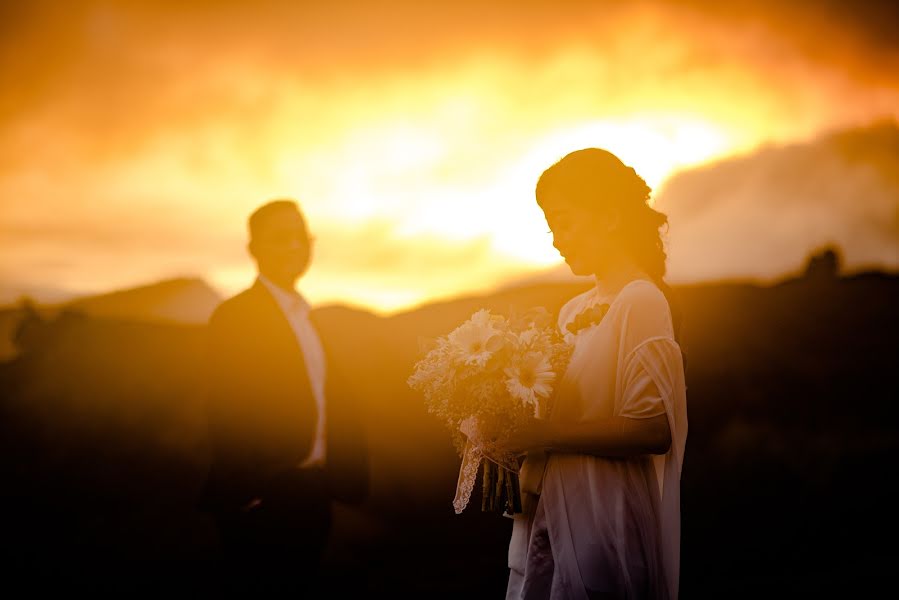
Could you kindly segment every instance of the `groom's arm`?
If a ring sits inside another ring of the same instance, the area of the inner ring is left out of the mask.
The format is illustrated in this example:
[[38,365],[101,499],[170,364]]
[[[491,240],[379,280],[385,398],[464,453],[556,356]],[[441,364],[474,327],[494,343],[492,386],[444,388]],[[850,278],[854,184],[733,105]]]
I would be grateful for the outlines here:
[[252,500],[254,470],[252,464],[253,450],[247,427],[250,421],[246,412],[253,404],[250,394],[251,373],[247,372],[250,364],[245,355],[246,341],[243,336],[240,316],[234,308],[226,302],[217,309],[211,318],[207,330],[207,344],[206,401],[208,428],[212,450],[212,464],[210,476],[213,480],[212,494],[218,497],[210,499],[228,508],[237,508]]
[[226,445],[225,441],[236,442],[237,426],[240,422],[241,382],[243,368],[235,316],[231,315],[227,305],[221,305],[211,317],[208,327],[207,346],[207,410],[211,432],[217,445]]

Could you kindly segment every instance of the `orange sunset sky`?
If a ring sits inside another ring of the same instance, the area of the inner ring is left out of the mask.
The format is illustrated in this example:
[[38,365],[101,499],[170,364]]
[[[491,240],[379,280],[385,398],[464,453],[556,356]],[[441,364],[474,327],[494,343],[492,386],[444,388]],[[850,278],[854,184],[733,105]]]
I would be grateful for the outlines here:
[[893,30],[898,12],[887,3],[799,2],[562,2],[406,2],[3,2],[0,17],[0,294],[6,303],[27,292],[41,298],[106,291],[178,276],[200,276],[226,295],[251,283],[254,268],[245,251],[245,218],[257,205],[276,196],[299,199],[317,241],[314,266],[300,285],[313,303],[343,302],[385,312],[520,280],[558,267],[560,261],[532,193],[540,172],[568,151],[587,146],[606,147],[632,166],[653,186],[656,206],[671,215],[669,278],[677,283],[723,278],[775,278],[797,269],[809,251],[829,241],[842,245],[849,266],[899,268],[899,43]]

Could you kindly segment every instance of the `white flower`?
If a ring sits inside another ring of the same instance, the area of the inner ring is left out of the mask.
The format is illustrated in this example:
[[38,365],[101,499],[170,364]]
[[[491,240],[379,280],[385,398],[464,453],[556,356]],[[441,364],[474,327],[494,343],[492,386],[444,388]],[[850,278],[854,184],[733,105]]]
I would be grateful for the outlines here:
[[537,397],[548,398],[552,391],[551,383],[555,380],[555,375],[549,362],[545,356],[536,352],[532,352],[525,355],[519,363],[504,369],[506,376],[506,387],[512,396],[525,403],[533,406],[537,406]]
[[456,352],[467,365],[475,364],[482,367],[492,355],[496,345],[494,340],[501,332],[494,327],[494,322],[488,310],[480,309],[471,318],[449,334],[448,340]]
[[535,341],[539,338],[540,332],[535,328],[532,327],[528,329],[523,331],[518,334],[518,340],[521,346],[527,347],[533,345]]

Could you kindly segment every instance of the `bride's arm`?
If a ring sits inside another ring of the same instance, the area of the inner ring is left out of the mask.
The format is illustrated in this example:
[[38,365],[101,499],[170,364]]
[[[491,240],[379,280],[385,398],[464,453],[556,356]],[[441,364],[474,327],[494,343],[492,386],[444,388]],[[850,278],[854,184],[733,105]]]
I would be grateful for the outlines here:
[[653,417],[638,419],[618,416],[577,424],[548,424],[546,431],[545,448],[551,451],[581,453],[601,456],[622,457],[644,454],[665,454],[670,447],[671,438],[667,415],[663,414]]
[[[650,454],[666,454],[671,447],[672,437],[667,415],[643,416],[658,411],[662,404],[661,393],[651,377],[639,369],[629,370],[625,368],[626,378],[623,404],[616,416],[577,423],[559,423],[534,419],[526,426],[512,434],[505,444],[512,451],[545,450],[554,452],[584,454],[609,457],[625,457]],[[630,357],[634,350],[655,339],[674,339],[668,304],[662,292],[655,287],[642,285],[629,288],[620,295],[622,329],[627,335],[622,335],[617,353]],[[578,386],[570,386],[564,389],[557,389],[555,394],[594,394],[596,391],[584,391]],[[576,405],[582,398],[561,398],[556,396],[555,404]],[[599,348],[591,350],[599,354],[605,351]],[[673,368],[683,368],[679,363]]]
[[528,426],[514,433],[507,442],[507,447],[514,451],[543,450],[566,453],[575,453],[609,457],[624,457],[646,454],[665,454],[671,446],[671,436],[667,416],[664,414],[647,418],[612,417],[574,424],[558,424],[536,419]]

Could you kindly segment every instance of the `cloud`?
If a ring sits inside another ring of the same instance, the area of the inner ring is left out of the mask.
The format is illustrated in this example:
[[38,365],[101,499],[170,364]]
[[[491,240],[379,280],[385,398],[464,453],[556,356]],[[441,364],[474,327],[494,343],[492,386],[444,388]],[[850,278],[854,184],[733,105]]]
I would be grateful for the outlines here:
[[835,132],[806,143],[767,147],[749,155],[723,161],[673,176],[656,197],[656,208],[669,215],[669,274],[676,281],[747,277],[771,280],[801,269],[810,253],[828,244],[841,248],[845,266],[850,270],[873,268],[899,270],[899,125],[892,121],[874,124],[869,127]]
[[369,221],[356,226],[338,222],[325,222],[316,227],[316,246],[312,267],[300,284],[313,301],[318,303],[341,302],[359,303],[363,299],[369,306],[381,310],[394,311],[436,299],[457,296],[462,290],[469,293],[491,289],[531,271],[532,266],[523,260],[497,254],[489,237],[483,236],[468,240],[448,239],[426,234],[406,235],[399,233],[394,224],[382,221]]
[[[375,298],[385,307],[479,287],[525,269],[522,257],[543,260],[539,252],[505,256],[505,251],[546,244],[539,216],[509,217],[523,203],[532,204],[532,188],[547,148],[573,144],[612,145],[635,132],[627,146],[633,164],[664,146],[635,139],[672,141],[651,167],[660,179],[679,160],[680,124],[697,124],[722,140],[720,152],[747,151],[766,141],[783,143],[899,111],[896,39],[882,34],[891,8],[820,3],[604,2],[378,2],[94,2],[0,3],[0,252],[0,279],[99,289],[142,283],[149,278],[202,272],[231,290],[252,274],[243,250],[244,217],[266,197],[294,196],[302,200],[313,221],[326,227],[319,262],[309,279],[316,298]],[[719,272],[692,255],[675,269],[685,277]],[[777,271],[784,260],[761,253],[757,257],[774,262],[734,270]],[[702,233],[714,239],[714,221]],[[618,131],[618,141],[597,132]]]
[[[425,73],[470,57],[510,54],[528,63],[541,62],[564,46],[588,48],[622,66],[621,75],[608,79],[607,93],[638,84],[640,79],[689,75],[730,62],[760,64],[773,74],[793,69],[790,64],[838,66],[840,76],[896,81],[897,45],[888,24],[897,11],[886,3],[857,3],[848,8],[840,1],[779,3],[647,2],[629,6],[614,2],[460,2],[437,4],[407,1],[312,3],[282,2],[112,2],[99,1],[4,3],[6,30],[0,38],[0,82],[4,89],[0,110],[3,120],[55,115],[92,132],[93,145],[101,149],[109,138],[134,142],[135,132],[146,129],[145,116],[151,116],[157,124],[205,120],[210,112],[257,114],[271,109],[272,91],[288,80],[312,89],[374,79],[386,72]],[[653,68],[641,73],[648,54]]]
[[[251,283],[256,270],[245,248],[246,242],[241,226],[231,235],[213,235],[202,230],[175,227],[161,232],[142,228],[140,220],[87,227],[78,223],[52,228],[0,228],[0,252],[5,258],[0,264],[0,276],[7,299],[47,285],[83,294],[129,287],[171,277],[205,275],[225,294],[233,294]],[[461,290],[471,291],[489,289],[529,271],[532,267],[524,261],[497,254],[486,235],[469,240],[444,239],[428,234],[406,235],[397,232],[395,224],[377,220],[354,224],[336,220],[318,220],[315,224],[316,241],[312,267],[299,285],[314,303],[354,303],[385,311],[405,308],[431,299],[454,296]]]

